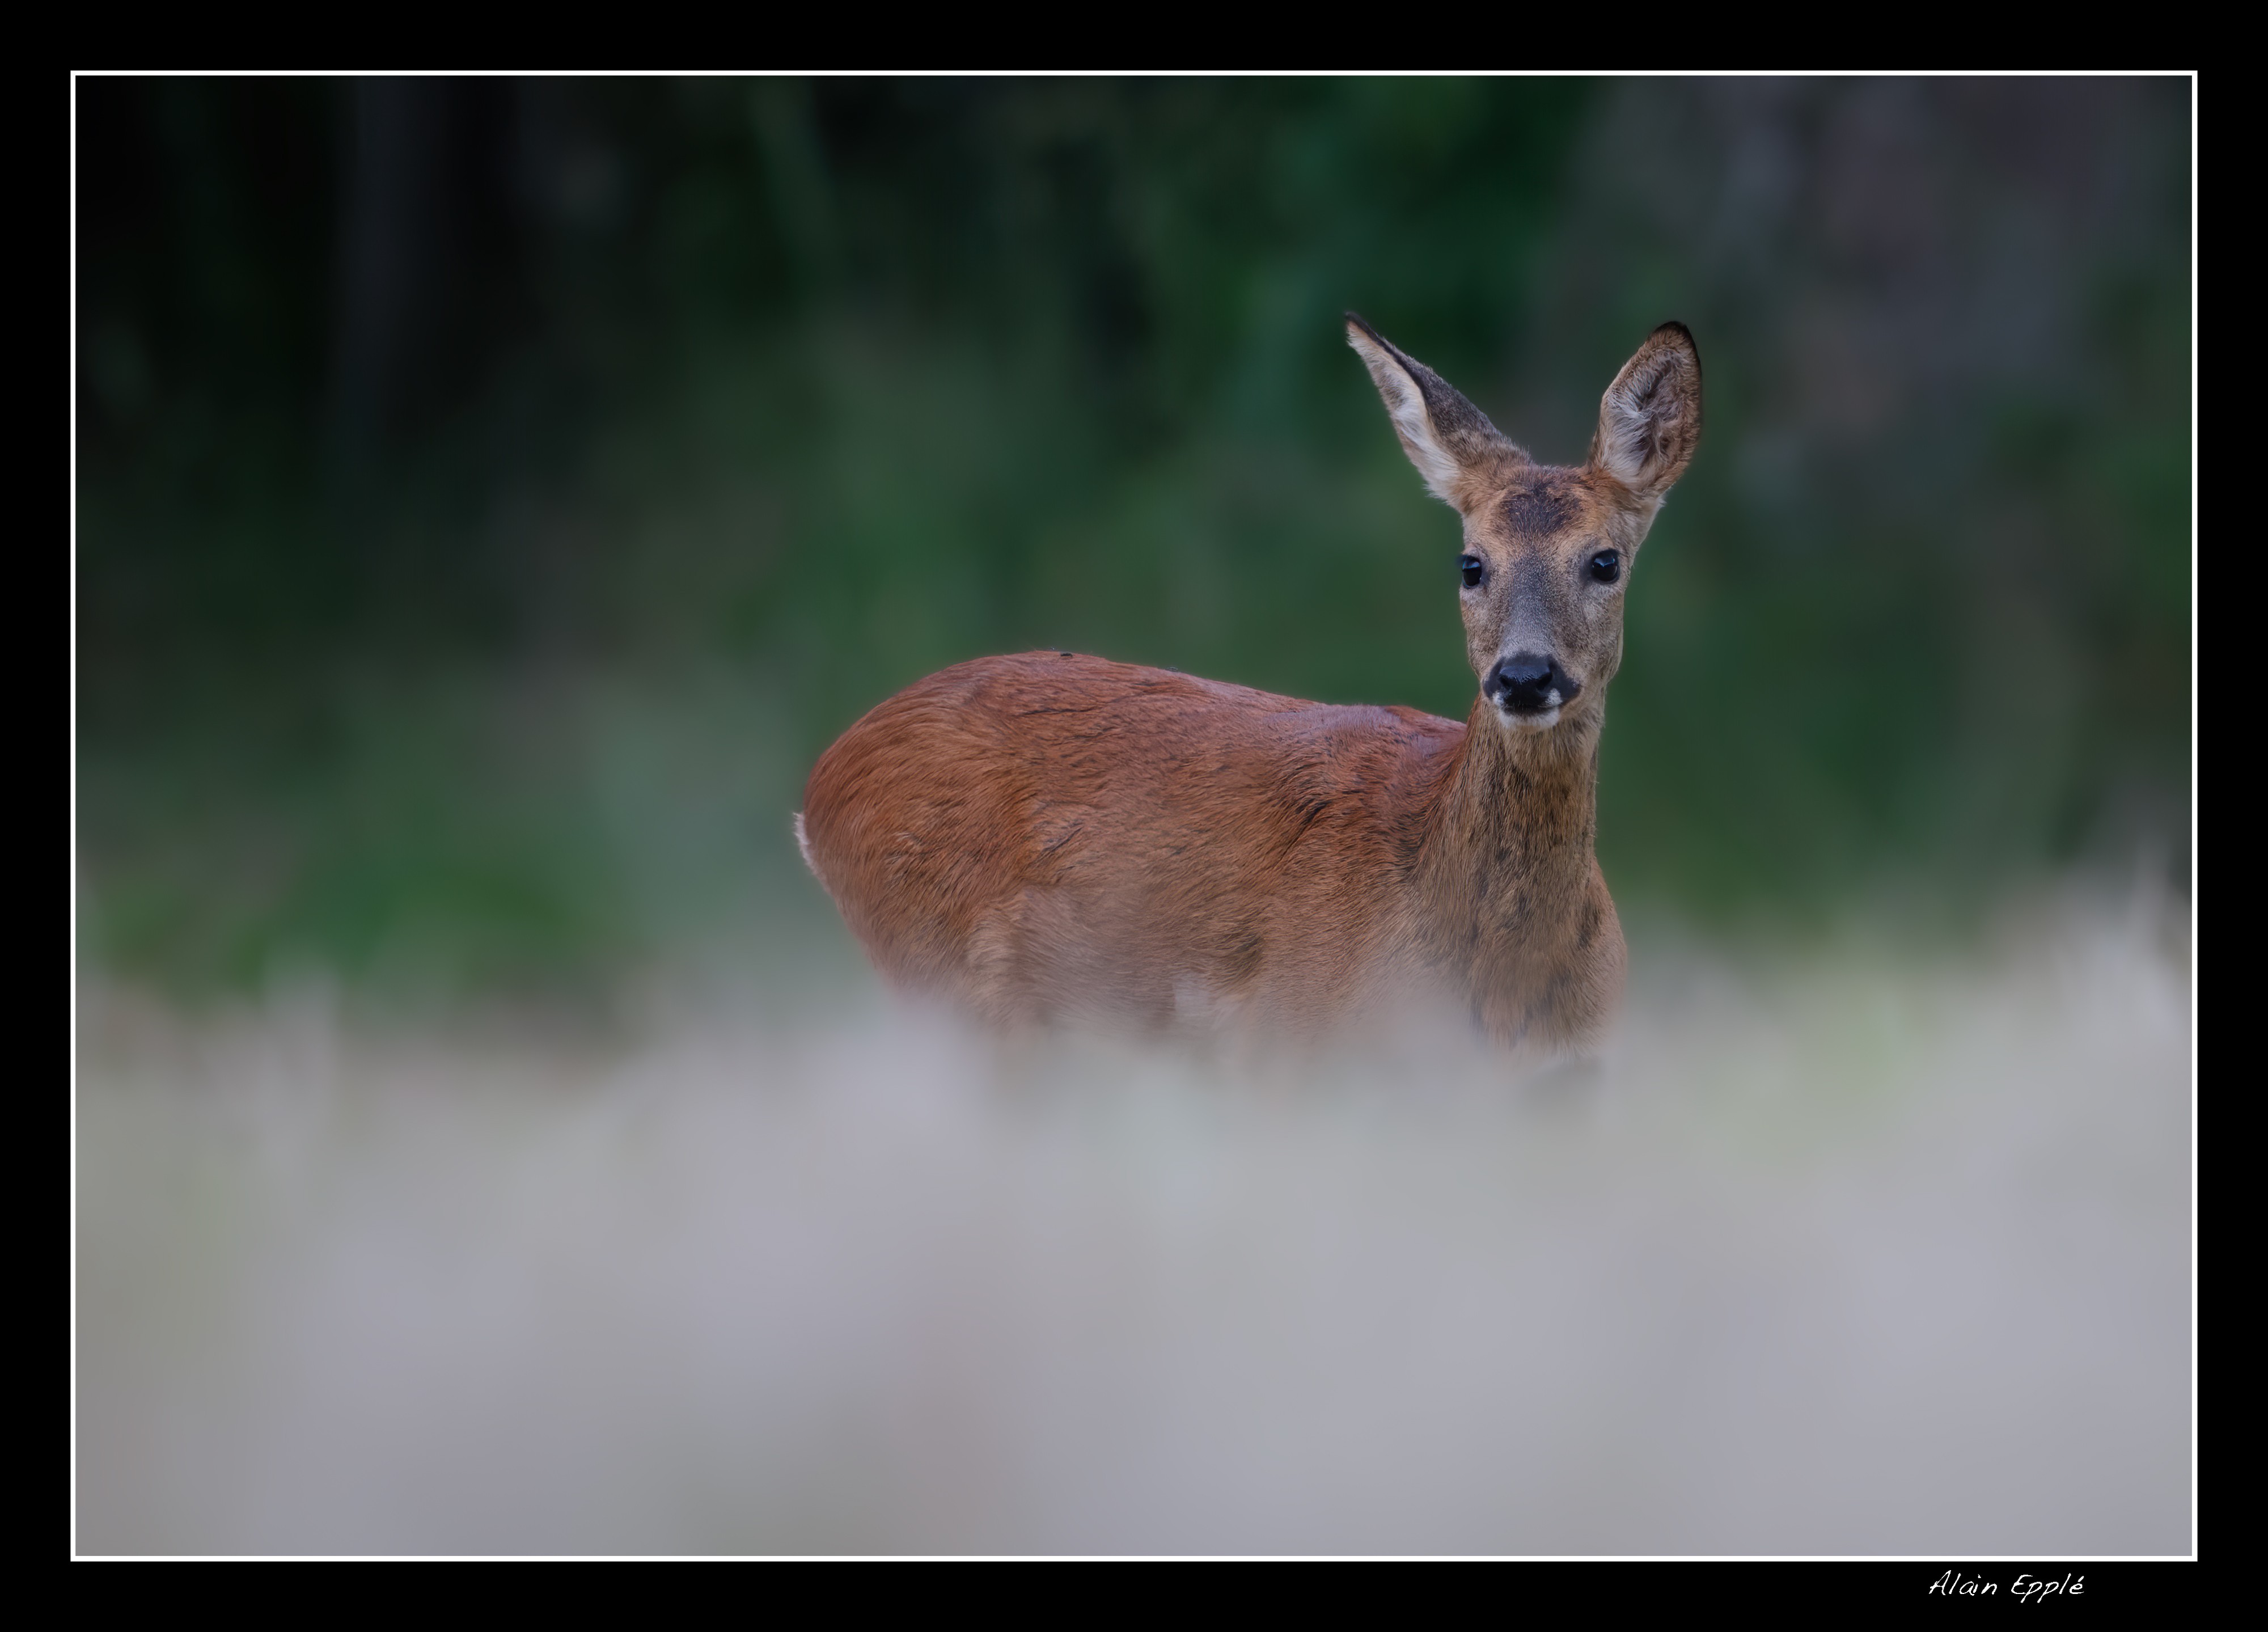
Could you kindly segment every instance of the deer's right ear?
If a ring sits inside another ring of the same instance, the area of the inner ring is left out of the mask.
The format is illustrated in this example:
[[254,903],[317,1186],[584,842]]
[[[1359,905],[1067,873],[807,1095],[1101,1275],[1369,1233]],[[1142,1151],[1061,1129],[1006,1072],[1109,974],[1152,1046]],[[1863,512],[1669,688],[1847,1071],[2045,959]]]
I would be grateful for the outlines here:
[[1468,498],[1467,475],[1519,452],[1476,407],[1434,373],[1395,347],[1351,311],[1345,315],[1348,342],[1366,365],[1405,451],[1432,493],[1462,513]]

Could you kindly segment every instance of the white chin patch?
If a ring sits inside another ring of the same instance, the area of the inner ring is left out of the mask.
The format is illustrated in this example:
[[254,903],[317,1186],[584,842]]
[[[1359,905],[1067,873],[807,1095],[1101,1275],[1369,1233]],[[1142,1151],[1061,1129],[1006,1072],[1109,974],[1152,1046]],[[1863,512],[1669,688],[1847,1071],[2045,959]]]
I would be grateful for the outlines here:
[[1560,707],[1555,704],[1540,712],[1530,713],[1517,713],[1499,706],[1497,710],[1498,720],[1506,730],[1517,733],[1530,733],[1546,731],[1556,726],[1560,718]]

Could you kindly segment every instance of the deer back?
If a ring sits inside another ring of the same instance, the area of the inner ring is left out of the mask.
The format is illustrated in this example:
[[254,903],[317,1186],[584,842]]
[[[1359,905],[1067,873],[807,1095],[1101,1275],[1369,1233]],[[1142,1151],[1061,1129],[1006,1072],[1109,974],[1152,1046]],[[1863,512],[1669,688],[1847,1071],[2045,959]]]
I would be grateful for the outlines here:
[[807,858],[876,965],[899,983],[955,998],[1000,1023],[1107,1015],[1152,1024],[1238,1015],[1305,1030],[1415,971],[1419,956],[1413,888],[1466,727],[1408,708],[1326,706],[1167,671],[1052,652],[964,662],[920,682],[873,710],[823,755],[808,782],[803,821]]

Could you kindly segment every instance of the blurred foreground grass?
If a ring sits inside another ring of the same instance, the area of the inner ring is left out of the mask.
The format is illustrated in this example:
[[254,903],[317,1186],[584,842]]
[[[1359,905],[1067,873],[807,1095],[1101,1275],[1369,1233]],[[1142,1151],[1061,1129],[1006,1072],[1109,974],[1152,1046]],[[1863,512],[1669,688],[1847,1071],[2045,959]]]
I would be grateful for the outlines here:
[[1969,956],[1923,960],[1863,942],[1743,959],[1706,944],[1646,944],[1623,1047],[1595,1082],[1513,1084],[1457,1030],[1372,1038],[1328,1056],[1233,1062],[1064,1039],[1012,1056],[854,981],[833,1008],[784,1015],[729,986],[649,986],[637,1023],[608,1038],[541,1026],[372,1027],[311,988],[200,1015],[95,984],[80,1018],[77,1547],[88,1552],[1263,1552],[2156,1554],[2192,1548],[2190,1008],[2186,913],[2148,890],[2131,899],[2052,902]]

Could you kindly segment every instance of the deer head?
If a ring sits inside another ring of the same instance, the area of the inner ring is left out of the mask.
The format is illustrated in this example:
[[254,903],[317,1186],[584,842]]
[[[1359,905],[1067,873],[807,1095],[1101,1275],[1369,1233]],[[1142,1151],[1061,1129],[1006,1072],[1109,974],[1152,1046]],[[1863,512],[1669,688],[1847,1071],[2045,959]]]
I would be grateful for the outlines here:
[[1587,461],[1575,469],[1535,462],[1445,380],[1349,313],[1348,340],[1367,366],[1405,451],[1432,492],[1457,511],[1463,521],[1460,596],[1469,659],[1499,723],[1512,733],[1544,733],[1572,721],[1595,721],[1604,688],[1620,664],[1624,594],[1639,550],[1667,492],[1692,458],[1701,425],[1701,371],[1693,338],[1682,323],[1665,323],[1652,334],[1607,388]]

